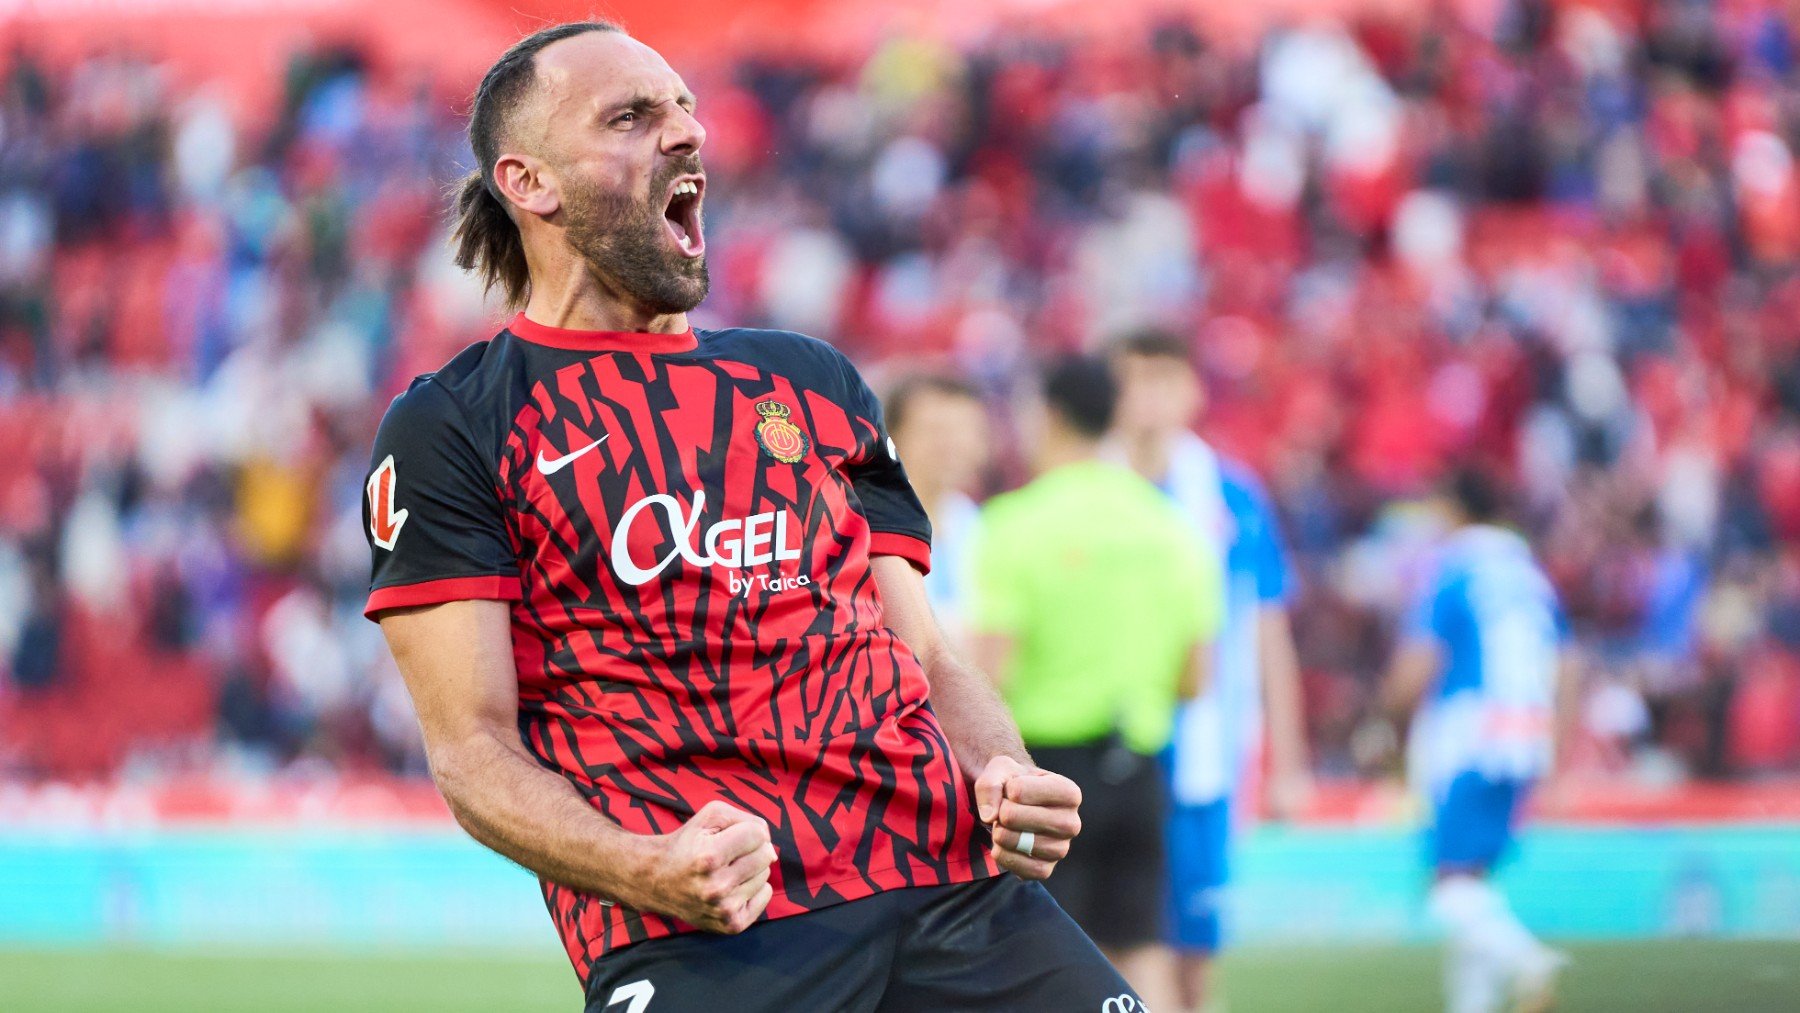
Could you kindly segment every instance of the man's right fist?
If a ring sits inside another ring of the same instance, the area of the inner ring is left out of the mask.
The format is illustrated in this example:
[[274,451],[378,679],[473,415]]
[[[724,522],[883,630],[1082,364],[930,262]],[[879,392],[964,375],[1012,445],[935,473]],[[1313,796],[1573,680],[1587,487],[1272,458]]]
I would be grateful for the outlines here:
[[664,837],[664,858],[655,872],[654,909],[707,931],[734,935],[747,929],[762,913],[772,898],[771,871],[777,856],[766,821],[717,800],[704,805],[683,827]]

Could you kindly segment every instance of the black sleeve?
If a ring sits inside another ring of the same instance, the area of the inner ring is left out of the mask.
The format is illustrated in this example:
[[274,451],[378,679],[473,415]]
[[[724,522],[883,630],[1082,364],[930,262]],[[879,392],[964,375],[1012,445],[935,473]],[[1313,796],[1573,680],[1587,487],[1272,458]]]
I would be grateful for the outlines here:
[[858,428],[859,450],[846,467],[871,529],[871,555],[895,555],[906,559],[922,572],[930,572],[930,524],[925,509],[913,489],[885,427],[881,404],[851,363],[839,355],[849,392],[848,401],[854,425]]
[[517,562],[502,516],[495,472],[472,435],[467,418],[451,394],[430,378],[421,378],[391,404],[378,431],[364,498],[364,528],[373,554],[371,591],[364,614],[374,619],[381,610],[467,599],[518,600],[521,596]]

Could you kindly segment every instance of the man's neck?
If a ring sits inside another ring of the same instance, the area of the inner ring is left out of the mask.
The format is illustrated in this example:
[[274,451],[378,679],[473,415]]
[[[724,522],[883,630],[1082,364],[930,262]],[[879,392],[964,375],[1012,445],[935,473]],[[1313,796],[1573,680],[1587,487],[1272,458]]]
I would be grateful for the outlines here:
[[1122,441],[1128,463],[1139,475],[1152,482],[1160,483],[1167,477],[1171,464],[1173,449],[1178,434],[1173,432],[1150,431],[1128,434]]
[[678,334],[690,329],[686,313],[653,313],[580,263],[573,263],[562,272],[542,272],[551,275],[547,280],[533,270],[530,296],[524,310],[527,319],[542,325],[573,330]]
[[1069,433],[1058,433],[1044,438],[1033,460],[1034,471],[1040,476],[1069,465],[1096,460],[1100,457],[1100,441],[1088,439]]

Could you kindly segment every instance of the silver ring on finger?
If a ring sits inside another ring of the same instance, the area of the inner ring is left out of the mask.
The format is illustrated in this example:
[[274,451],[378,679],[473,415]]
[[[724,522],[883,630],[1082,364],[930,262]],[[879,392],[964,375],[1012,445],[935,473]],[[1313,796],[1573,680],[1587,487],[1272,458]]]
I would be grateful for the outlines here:
[[1025,831],[1020,833],[1015,850],[1026,857],[1033,857],[1035,845],[1035,832]]

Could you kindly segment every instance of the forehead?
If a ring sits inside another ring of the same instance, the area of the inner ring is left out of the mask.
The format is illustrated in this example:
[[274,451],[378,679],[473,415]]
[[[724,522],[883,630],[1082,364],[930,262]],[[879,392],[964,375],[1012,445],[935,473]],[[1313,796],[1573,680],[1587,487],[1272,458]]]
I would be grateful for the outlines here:
[[905,415],[908,420],[926,425],[947,423],[954,428],[963,428],[970,424],[969,415],[985,416],[985,410],[979,400],[964,395],[959,392],[927,387],[917,392]]
[[535,83],[541,107],[554,114],[565,114],[642,100],[653,102],[679,99],[687,91],[680,77],[654,49],[621,32],[592,31],[558,41],[538,53],[535,62]]
[[1118,372],[1132,379],[1153,378],[1165,378],[1191,380],[1194,376],[1193,367],[1189,362],[1160,354],[1128,351],[1116,356],[1115,365]]

